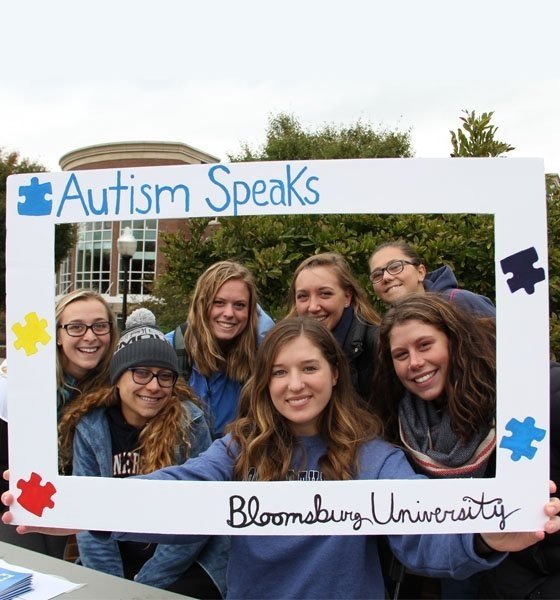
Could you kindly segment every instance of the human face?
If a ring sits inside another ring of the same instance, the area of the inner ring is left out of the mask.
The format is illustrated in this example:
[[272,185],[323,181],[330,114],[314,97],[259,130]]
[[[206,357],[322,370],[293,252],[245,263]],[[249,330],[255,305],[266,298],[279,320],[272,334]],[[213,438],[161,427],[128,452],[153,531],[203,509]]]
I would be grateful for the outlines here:
[[[81,337],[73,337],[67,334],[63,328],[57,328],[57,345],[62,349],[61,360],[61,365],[64,372],[79,380],[83,379],[91,370],[97,367],[107,352],[111,342],[111,332],[101,335],[95,334],[90,327]],[[106,308],[100,301],[94,298],[76,300],[67,305],[60,316],[60,325],[65,325],[69,323],[83,323],[87,325],[102,321],[110,321]]]
[[338,373],[333,370],[318,348],[306,337],[302,335],[289,342],[281,348],[273,362],[269,385],[269,392],[274,406],[279,413],[286,419],[293,434],[299,436],[309,436],[318,434],[318,423],[321,415],[331,398],[332,390],[338,379]]
[[[117,382],[116,386],[119,391],[121,403],[121,411],[124,418],[127,423],[137,428],[141,428],[151,419],[157,415],[168,402],[172,393],[173,387],[162,387],[155,376],[148,384],[139,384],[134,381],[132,371],[126,369]],[[170,372],[169,369],[162,369],[155,367],[141,366],[153,373]]]
[[220,345],[224,346],[233,340],[243,332],[247,326],[249,317],[250,295],[247,285],[241,279],[231,279],[221,286],[215,296],[210,307],[209,318],[211,331]]
[[449,362],[449,346],[448,337],[434,326],[415,319],[412,319],[393,326],[389,336],[391,354],[395,371],[398,377],[405,388],[424,401],[442,400],[445,391]]
[[342,316],[344,309],[350,305],[352,297],[351,293],[342,288],[334,271],[327,266],[317,266],[303,269],[296,278],[295,287],[295,306],[298,316],[309,316],[321,322],[331,331],[335,328]]
[[[403,270],[399,273],[395,275],[391,275],[385,270],[383,274],[383,279],[379,282],[373,285],[373,289],[382,301],[390,305],[394,303],[397,299],[413,293],[424,293],[423,281],[426,274],[426,269],[424,265],[415,265],[405,264]],[[372,256],[369,263],[370,272],[383,268],[396,260],[401,260],[410,261],[410,257],[404,254],[401,249],[394,247],[387,247],[381,249]]]

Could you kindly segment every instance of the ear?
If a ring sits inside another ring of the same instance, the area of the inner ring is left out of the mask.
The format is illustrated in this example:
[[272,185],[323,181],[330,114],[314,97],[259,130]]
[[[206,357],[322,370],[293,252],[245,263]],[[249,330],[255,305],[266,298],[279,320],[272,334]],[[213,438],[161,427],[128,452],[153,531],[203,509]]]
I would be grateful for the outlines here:
[[338,368],[334,369],[333,368],[332,379],[332,385],[333,387],[337,384],[338,380],[339,374]]
[[352,293],[348,291],[346,291],[345,294],[345,306],[346,308],[350,306],[352,302]]
[[420,283],[424,281],[427,271],[425,265],[423,264],[421,264],[417,266],[417,269]]

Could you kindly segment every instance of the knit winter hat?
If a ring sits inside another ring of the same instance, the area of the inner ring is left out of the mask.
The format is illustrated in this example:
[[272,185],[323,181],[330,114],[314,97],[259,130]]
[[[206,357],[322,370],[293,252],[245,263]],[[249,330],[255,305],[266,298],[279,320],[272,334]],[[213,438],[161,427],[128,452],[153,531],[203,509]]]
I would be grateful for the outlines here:
[[148,312],[150,317],[145,319],[146,324],[138,324],[139,318],[131,320],[132,314],[127,321],[127,327],[120,338],[110,363],[110,377],[111,385],[115,383],[126,369],[137,366],[145,366],[166,368],[178,375],[178,363],[175,351],[165,338],[164,334],[155,324],[155,319],[152,312],[145,309],[138,309]]

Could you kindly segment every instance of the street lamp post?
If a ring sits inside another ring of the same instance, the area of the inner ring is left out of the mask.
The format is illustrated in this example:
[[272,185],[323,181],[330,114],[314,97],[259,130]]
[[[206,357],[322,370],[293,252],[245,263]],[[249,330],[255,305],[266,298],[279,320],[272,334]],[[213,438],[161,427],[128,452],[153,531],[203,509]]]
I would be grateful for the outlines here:
[[134,236],[130,227],[125,227],[119,238],[117,240],[117,249],[122,259],[123,271],[124,275],[123,284],[122,315],[122,321],[123,329],[125,324],[127,315],[127,298],[129,283],[129,276],[130,264],[137,247],[137,241]]

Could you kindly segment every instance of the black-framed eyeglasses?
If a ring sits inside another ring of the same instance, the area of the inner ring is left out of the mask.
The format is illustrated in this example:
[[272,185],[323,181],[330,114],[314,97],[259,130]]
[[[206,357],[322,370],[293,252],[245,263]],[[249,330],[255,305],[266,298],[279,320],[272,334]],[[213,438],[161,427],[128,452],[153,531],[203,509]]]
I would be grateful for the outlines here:
[[416,263],[411,261],[405,260],[395,260],[388,264],[386,267],[377,269],[371,272],[369,277],[371,282],[375,284],[379,283],[383,278],[385,271],[391,275],[396,275],[402,272],[405,265],[416,265]]
[[164,388],[169,388],[173,386],[177,380],[178,376],[174,372],[165,370],[155,373],[149,369],[135,367],[137,368],[129,368],[132,374],[132,378],[134,382],[140,385],[148,385],[155,377],[157,380],[159,385]]
[[108,321],[99,321],[87,326],[85,323],[73,322],[58,327],[64,329],[69,336],[74,337],[82,337],[90,328],[95,335],[105,335],[111,332],[112,323]]

